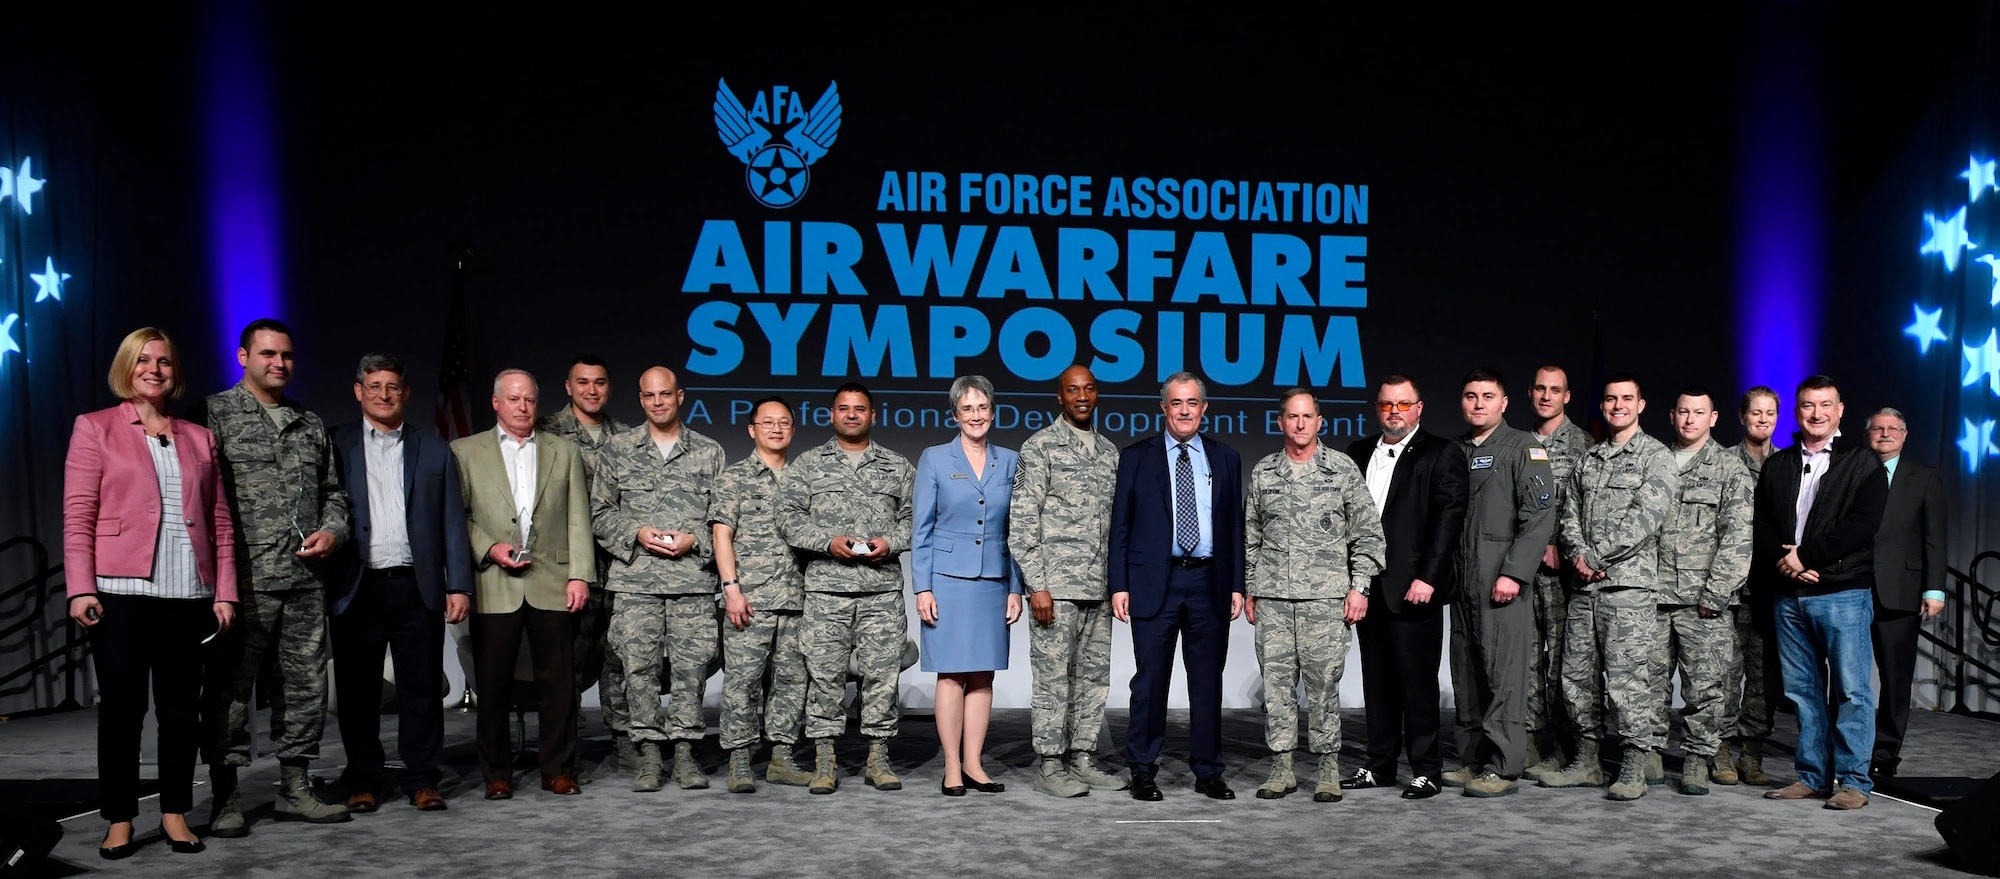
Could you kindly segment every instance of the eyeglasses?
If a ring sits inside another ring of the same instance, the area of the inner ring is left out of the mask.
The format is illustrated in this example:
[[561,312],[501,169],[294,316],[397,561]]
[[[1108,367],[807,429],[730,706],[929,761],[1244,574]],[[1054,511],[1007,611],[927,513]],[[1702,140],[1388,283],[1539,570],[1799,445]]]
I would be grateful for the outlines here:
[[1390,402],[1384,401],[1375,403],[1375,408],[1380,412],[1384,413],[1397,412],[1407,412],[1415,408],[1421,402]]
[[400,396],[403,391],[403,386],[395,383],[370,383],[362,385],[364,392],[370,396],[387,397],[393,397]]
[[1881,425],[1867,427],[1867,432],[1872,433],[1892,434],[1905,432],[1907,428],[1893,425]]
[[792,429],[794,425],[793,421],[786,419],[760,419],[752,422],[753,425],[761,429],[770,430],[788,430]]
[[968,415],[981,414],[988,414],[993,410],[990,404],[968,404],[960,404],[955,410],[959,413]]

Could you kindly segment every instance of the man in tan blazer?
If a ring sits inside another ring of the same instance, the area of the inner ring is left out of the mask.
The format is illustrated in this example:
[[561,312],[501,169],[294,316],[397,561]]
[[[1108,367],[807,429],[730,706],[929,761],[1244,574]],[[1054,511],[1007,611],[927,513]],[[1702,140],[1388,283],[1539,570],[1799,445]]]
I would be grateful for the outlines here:
[[[452,442],[460,473],[472,552],[478,558],[472,623],[477,691],[497,697],[509,691],[521,639],[525,633],[533,662],[539,698],[539,758],[543,789],[563,796],[581,792],[574,778],[576,727],[572,686],[572,614],[585,607],[595,565],[587,484],[581,454],[573,443],[552,433],[535,431],[537,387],[531,374],[510,368],[496,376],[492,403],[498,422],[496,429]],[[488,800],[511,799],[512,746],[503,702],[496,702],[477,718],[477,748]]]

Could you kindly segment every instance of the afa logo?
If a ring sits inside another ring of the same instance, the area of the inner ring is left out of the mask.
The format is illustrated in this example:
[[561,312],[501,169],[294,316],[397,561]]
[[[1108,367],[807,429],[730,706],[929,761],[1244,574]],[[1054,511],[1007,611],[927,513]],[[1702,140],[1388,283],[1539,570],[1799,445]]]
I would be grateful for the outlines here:
[[[728,152],[746,165],[746,184],[754,198],[770,208],[787,208],[804,197],[810,182],[810,168],[834,143],[839,132],[841,110],[836,83],[831,83],[808,112],[804,110],[798,92],[784,86],[773,86],[768,92],[758,91],[748,109],[721,79],[712,105],[718,134]],[[773,129],[782,130],[782,139],[775,137]]]

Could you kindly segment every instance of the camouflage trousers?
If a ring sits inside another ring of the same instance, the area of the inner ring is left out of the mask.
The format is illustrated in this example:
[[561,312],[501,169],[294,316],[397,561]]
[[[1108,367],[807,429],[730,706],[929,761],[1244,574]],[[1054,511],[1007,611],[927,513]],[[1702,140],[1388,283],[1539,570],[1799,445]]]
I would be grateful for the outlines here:
[[[654,595],[635,593],[615,593],[608,637],[609,647],[619,655],[626,673],[626,696],[629,734],[634,741],[699,741],[707,731],[701,708],[709,662],[716,656],[718,637],[718,610],[711,595]],[[628,684],[660,680],[663,651],[669,666],[671,696],[664,710],[657,688]]]
[[1569,593],[1561,573],[1544,569],[1537,572],[1532,585],[1536,643],[1531,655],[1530,681],[1527,696],[1527,731],[1531,736],[1546,729],[1565,729],[1561,674],[1567,604]]
[[1296,746],[1298,735],[1298,689],[1303,685],[1308,711],[1309,749],[1313,754],[1337,754],[1341,744],[1341,720],[1339,712],[1339,687],[1349,649],[1350,635],[1341,598],[1290,600],[1263,598],[1256,602],[1255,648],[1262,674],[1267,746],[1275,753],[1290,753]]
[[575,617],[573,644],[574,670],[574,688],[580,707],[582,695],[593,685],[599,687],[599,700],[605,725],[612,733],[625,733],[629,727],[627,702],[625,698],[623,662],[616,651],[606,648],[613,602],[612,592],[592,586],[587,604]]
[[1757,618],[1750,603],[1747,597],[1741,605],[1731,608],[1736,636],[1735,660],[1724,679],[1724,717],[1734,719],[1734,734],[1745,741],[1765,739],[1772,733],[1774,722],[1772,691],[1774,684],[1782,697],[1770,620]]
[[1561,671],[1565,701],[1578,738],[1601,742],[1608,732],[1622,738],[1627,746],[1657,751],[1664,748],[1665,737],[1654,730],[1654,719],[1660,711],[1654,704],[1664,696],[1654,685],[1651,663],[1660,634],[1654,596],[1650,589],[1628,587],[1571,593],[1567,610],[1565,646]]
[[1724,736],[1731,731],[1723,684],[1735,664],[1736,637],[1733,620],[1727,610],[1712,618],[1702,618],[1696,606],[1659,606],[1655,615],[1658,632],[1650,668],[1657,697],[1654,729],[1663,742],[1669,733],[1672,674],[1679,671],[1684,730],[1681,745],[1686,754],[1703,757],[1715,757]]
[[1030,624],[1030,645],[1033,685],[1031,708],[1033,743],[1037,755],[1059,758],[1069,751],[1096,751],[1110,684],[1112,617],[1106,600],[1054,600],[1054,619],[1050,625]]
[[202,704],[202,760],[211,765],[248,766],[252,760],[252,742],[249,726],[253,692],[267,663],[276,664],[278,688],[271,696],[270,734],[280,761],[306,761],[317,758],[325,720],[329,681],[328,622],[324,591],[316,587],[281,591],[251,591],[240,604],[231,631],[209,646]]
[[815,739],[836,737],[845,731],[846,717],[842,702],[850,664],[858,671],[862,735],[885,739],[896,735],[900,717],[897,703],[898,685],[907,630],[905,599],[901,591],[856,594],[809,592],[805,595],[804,628],[801,647],[805,655],[809,685],[804,736]]
[[756,611],[741,631],[725,621],[722,631],[724,674],[720,720],[720,746],[726,750],[755,746],[761,738],[785,744],[799,743],[808,683],[801,641],[803,616],[799,611]]

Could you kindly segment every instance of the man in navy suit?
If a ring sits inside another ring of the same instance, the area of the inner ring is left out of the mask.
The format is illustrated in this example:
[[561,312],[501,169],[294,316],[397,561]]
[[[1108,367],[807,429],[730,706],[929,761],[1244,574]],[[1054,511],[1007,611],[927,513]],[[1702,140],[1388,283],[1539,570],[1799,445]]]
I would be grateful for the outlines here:
[[343,483],[352,500],[354,532],[329,593],[339,726],[349,759],[342,777],[351,813],[376,812],[376,793],[385,758],[379,736],[383,654],[387,648],[395,667],[402,791],[420,811],[447,808],[438,787],[446,680],[441,666],[446,624],[464,620],[471,606],[472,562],[456,462],[447,442],[411,429],[403,419],[409,391],[402,362],[390,355],[370,354],[361,359],[354,388],[364,420],[336,429],[333,439]]
[[1136,671],[1131,682],[1126,758],[1132,771],[1130,791],[1135,799],[1154,802],[1164,798],[1154,778],[1165,729],[1165,713],[1176,639],[1180,639],[1190,701],[1190,763],[1197,777],[1196,790],[1214,799],[1235,798],[1223,779],[1220,746],[1221,687],[1231,622],[1242,612],[1244,586],[1244,497],[1239,456],[1233,449],[1198,431],[1208,406],[1203,382],[1190,372],[1171,375],[1161,389],[1166,434],[1137,442],[1121,450],[1109,537],[1108,578],[1114,616],[1131,624]]

